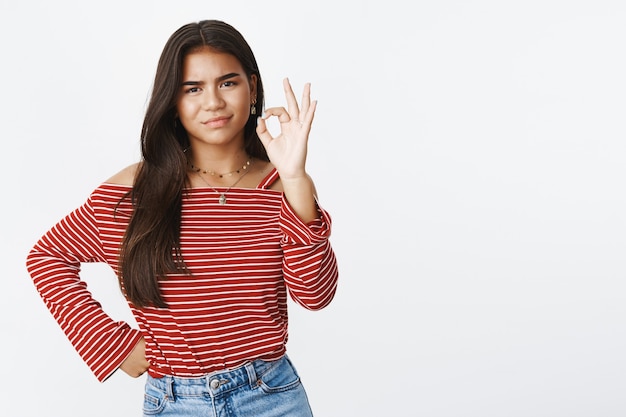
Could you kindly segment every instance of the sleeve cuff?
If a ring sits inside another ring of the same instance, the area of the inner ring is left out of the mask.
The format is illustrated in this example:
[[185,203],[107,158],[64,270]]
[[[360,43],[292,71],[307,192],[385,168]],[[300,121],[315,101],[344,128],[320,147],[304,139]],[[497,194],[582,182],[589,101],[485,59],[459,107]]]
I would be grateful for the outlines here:
[[120,344],[115,351],[111,352],[109,359],[103,362],[101,366],[92,369],[99,382],[104,382],[117,371],[122,363],[131,353],[143,335],[139,330],[131,329],[120,342]]
[[280,226],[284,235],[283,239],[283,243],[288,244],[315,245],[327,240],[330,236],[332,221],[330,215],[321,207],[316,198],[316,203],[319,217],[311,222],[305,223],[296,215],[284,196],[283,196],[280,214]]

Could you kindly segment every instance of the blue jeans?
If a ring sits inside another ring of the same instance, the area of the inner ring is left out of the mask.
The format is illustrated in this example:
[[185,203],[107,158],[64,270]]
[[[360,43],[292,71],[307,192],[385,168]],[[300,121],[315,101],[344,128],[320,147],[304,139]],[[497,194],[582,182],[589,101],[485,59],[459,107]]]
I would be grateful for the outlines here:
[[144,416],[192,416],[215,417],[312,417],[312,413],[305,390],[295,369],[285,354],[280,360],[268,362],[256,360],[233,370],[218,372],[195,378],[184,378],[168,376],[161,378],[147,377],[143,410]]

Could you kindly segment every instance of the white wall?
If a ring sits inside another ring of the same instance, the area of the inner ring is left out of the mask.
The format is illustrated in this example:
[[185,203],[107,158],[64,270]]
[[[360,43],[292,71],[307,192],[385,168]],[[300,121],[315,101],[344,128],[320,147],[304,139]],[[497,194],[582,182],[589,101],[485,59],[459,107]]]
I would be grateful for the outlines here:
[[[626,6],[620,1],[340,1],[295,2],[193,1],[0,1],[0,117],[3,133],[0,165],[3,191],[2,244],[5,286],[0,295],[2,382],[2,416],[140,416],[143,382],[118,373],[103,385],[97,382],[70,346],[36,294],[23,264],[28,250],[45,230],[84,200],[97,184],[138,158],[138,134],[158,56],[168,36],[184,22],[220,17],[239,28],[251,43],[262,69],[269,106],[283,104],[280,80],[287,75],[297,87],[310,80],[319,106],[311,139],[309,169],[334,220],[333,243],[340,261],[341,281],[336,299],[326,310],[312,314],[292,307],[289,351],[300,370],[317,416],[531,417],[626,416],[625,192],[626,164]],[[131,320],[109,269],[91,264],[83,270],[92,291],[114,318]]]

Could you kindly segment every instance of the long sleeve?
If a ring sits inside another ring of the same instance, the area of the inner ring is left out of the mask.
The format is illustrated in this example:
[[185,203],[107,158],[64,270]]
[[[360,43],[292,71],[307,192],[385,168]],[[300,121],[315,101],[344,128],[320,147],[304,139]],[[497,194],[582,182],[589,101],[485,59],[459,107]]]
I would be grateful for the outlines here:
[[300,305],[311,310],[319,310],[327,306],[333,299],[336,291],[338,278],[338,269],[336,257],[329,240],[331,229],[331,217],[324,209],[318,207],[321,217],[305,225],[292,210],[287,202],[283,200],[280,216],[280,226],[283,233],[282,246],[284,254],[283,267],[284,278],[292,299]]
[[99,381],[104,381],[113,373],[130,353],[140,338],[140,332],[131,328],[127,323],[115,321],[106,314],[88,290],[85,282],[80,279],[80,264],[86,262],[106,262],[105,256],[100,239],[98,226],[90,198],[86,203],[64,218],[40,238],[27,256],[26,266],[36,288],[48,308],[78,353]]

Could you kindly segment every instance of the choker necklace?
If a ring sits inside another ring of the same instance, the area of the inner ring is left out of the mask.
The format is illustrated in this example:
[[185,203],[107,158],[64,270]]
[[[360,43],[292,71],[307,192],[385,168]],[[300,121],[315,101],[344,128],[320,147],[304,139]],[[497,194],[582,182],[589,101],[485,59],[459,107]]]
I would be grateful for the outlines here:
[[[246,171],[231,185],[223,192],[217,191],[212,185],[208,183],[202,175],[200,169],[196,169],[192,166],[191,166],[193,170],[207,186],[217,193],[220,194],[219,199],[219,205],[225,205],[227,201],[226,196],[227,192],[232,188],[249,172],[248,167],[250,164],[249,160],[245,166],[240,170],[232,171],[238,173],[242,170]],[[205,173],[209,172],[203,171]],[[220,174],[220,179],[222,176]]]
[[225,176],[233,176],[233,174],[238,174],[243,170],[247,170],[251,163],[251,159],[248,159],[244,165],[240,168],[226,173],[216,173],[215,171],[203,169],[199,168],[195,166],[190,162],[190,168],[197,173],[203,172],[202,173],[211,175],[212,176],[216,176],[216,174],[219,178],[223,178]]

